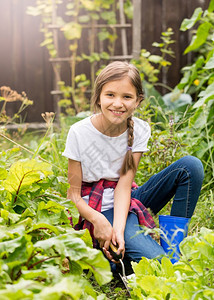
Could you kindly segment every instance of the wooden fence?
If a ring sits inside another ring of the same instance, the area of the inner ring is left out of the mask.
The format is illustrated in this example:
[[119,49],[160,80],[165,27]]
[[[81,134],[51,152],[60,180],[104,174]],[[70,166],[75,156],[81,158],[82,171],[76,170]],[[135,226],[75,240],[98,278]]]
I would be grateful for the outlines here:
[[[40,18],[27,15],[26,12],[27,6],[35,6],[35,0],[0,0],[0,86],[9,86],[19,92],[25,91],[30,99],[34,100],[34,105],[27,110],[26,122],[42,122],[41,113],[47,111],[54,111],[53,96],[50,94],[54,87],[54,76],[53,71],[46,48],[39,47],[43,37],[39,30],[40,28]],[[196,7],[208,8],[209,0],[141,0],[141,47],[155,53],[158,51],[151,46],[154,41],[160,42],[160,38],[161,32],[171,27],[175,33],[173,39],[177,42],[171,46],[175,53],[175,59],[172,60],[172,65],[166,75],[163,79],[170,87],[174,87],[180,78],[180,71],[183,66],[191,62],[191,55],[183,55],[184,50],[190,42],[190,38],[189,33],[179,31],[180,24],[184,18],[190,17]],[[9,108],[11,114],[17,109],[16,105],[12,104]],[[132,55],[129,42],[128,53]],[[69,75],[69,71],[65,71],[65,77]],[[127,38],[132,39],[130,31]],[[86,70],[80,70],[82,71],[89,72]],[[118,53],[121,51],[116,49]]]

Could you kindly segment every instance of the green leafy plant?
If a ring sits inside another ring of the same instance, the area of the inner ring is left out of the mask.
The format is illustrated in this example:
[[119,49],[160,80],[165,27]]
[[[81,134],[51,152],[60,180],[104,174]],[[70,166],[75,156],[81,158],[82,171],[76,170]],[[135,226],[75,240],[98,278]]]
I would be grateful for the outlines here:
[[77,231],[72,228],[69,218],[72,216],[73,225],[78,221],[78,211],[72,202],[64,197],[54,189],[55,185],[53,181],[61,181],[55,177],[50,164],[36,160],[17,160],[9,169],[4,172],[0,172],[0,181],[1,185],[0,196],[0,288],[0,297],[6,299],[16,298],[17,299],[45,299],[52,297],[55,299],[61,299],[66,296],[69,299],[80,299],[80,297],[92,297],[93,299],[105,299],[104,295],[100,298],[99,294],[93,288],[84,273],[86,271],[92,274],[99,285],[108,283],[111,279],[110,267],[108,262],[100,251],[92,248],[92,243],[88,230]]
[[214,255],[213,251],[214,243],[214,232],[206,228],[201,228],[200,233],[194,236],[189,236],[181,243],[180,248],[182,256],[179,262],[173,265],[168,258],[164,257],[162,258],[161,263],[156,260],[150,260],[143,258],[138,264],[134,263],[132,264],[136,277],[130,279],[129,285],[131,289],[131,293],[132,299],[156,299],[160,300],[165,299],[199,299],[213,299],[214,289],[214,280],[213,276],[214,268]]
[[184,19],[181,25],[180,30],[185,31],[189,30],[197,25],[197,29],[193,30],[193,35],[192,40],[189,46],[185,49],[184,54],[191,52],[195,52],[195,60],[193,64],[182,68],[183,76],[180,82],[177,86],[178,89],[184,90],[184,92],[195,95],[195,99],[197,100],[197,98],[200,94],[201,90],[205,90],[208,86],[212,84],[214,80],[213,70],[214,66],[214,54],[213,45],[214,23],[213,10],[214,12],[213,4],[213,0],[211,0],[208,9],[203,12],[201,8],[196,8],[191,18],[189,19]]
[[147,102],[139,108],[136,113],[136,116],[140,118],[149,122],[151,129],[151,137],[149,140],[148,145],[149,151],[143,154],[135,179],[138,185],[142,185],[144,183],[153,175],[159,172],[181,157],[188,154],[187,146],[179,129],[182,122],[186,122],[185,114],[178,122],[172,112],[166,112],[163,107],[159,105],[159,101],[154,98],[152,103]]
[[152,88],[161,84],[158,82],[160,73],[162,70],[168,68],[172,63],[167,59],[170,57],[174,57],[174,53],[170,46],[172,44],[175,42],[172,38],[173,32],[172,28],[168,28],[166,31],[161,33],[161,38],[162,42],[158,43],[159,42],[155,42],[151,45],[159,49],[161,55],[154,55],[145,49],[141,49],[141,54],[139,60],[132,60],[132,64],[133,62],[139,70],[141,74],[142,81],[144,82],[144,87],[147,98],[151,95]]
[[214,32],[214,1],[211,0],[208,9],[203,12],[201,8],[197,8],[190,19],[186,19],[182,22],[180,30],[184,31],[189,30],[197,25],[197,26],[193,33],[192,41],[183,54],[193,52],[195,57],[195,62],[191,65],[183,68],[183,76],[180,82],[175,89],[175,93],[179,90],[191,94],[195,95],[195,103],[190,109],[188,127],[184,128],[186,132],[186,138],[187,142],[191,141],[189,149],[193,155],[195,155],[203,161],[205,167],[206,183],[213,184],[214,168],[214,144],[213,140],[214,130],[213,122],[214,102],[214,52],[213,48],[214,44],[213,36]]

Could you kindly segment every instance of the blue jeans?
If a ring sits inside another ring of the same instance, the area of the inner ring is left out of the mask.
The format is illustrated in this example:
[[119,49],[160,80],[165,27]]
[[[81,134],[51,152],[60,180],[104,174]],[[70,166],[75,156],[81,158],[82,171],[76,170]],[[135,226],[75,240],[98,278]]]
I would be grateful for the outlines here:
[[[148,181],[137,189],[132,191],[132,197],[139,200],[148,208],[149,208],[156,214],[174,197],[171,210],[171,215],[181,217],[191,218],[195,208],[201,189],[203,178],[204,177],[203,166],[200,160],[192,156],[185,156],[172,164],[157,174],[153,175]],[[124,236],[125,242],[125,257],[127,260],[139,262],[142,257],[153,258],[165,255],[163,248],[154,240],[150,236],[143,233],[136,235],[137,231],[142,230],[142,229],[139,225],[137,216],[133,213],[129,213],[127,220]],[[113,224],[113,209],[112,209],[102,212],[104,214],[111,224]]]

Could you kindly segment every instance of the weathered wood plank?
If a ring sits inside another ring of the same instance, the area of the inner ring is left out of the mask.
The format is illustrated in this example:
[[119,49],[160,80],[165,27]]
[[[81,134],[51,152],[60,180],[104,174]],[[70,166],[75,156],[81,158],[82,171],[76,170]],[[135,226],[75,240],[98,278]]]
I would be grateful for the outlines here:
[[0,86],[5,85],[12,86],[12,49],[11,39],[12,35],[12,2],[7,0],[2,0],[0,4]]

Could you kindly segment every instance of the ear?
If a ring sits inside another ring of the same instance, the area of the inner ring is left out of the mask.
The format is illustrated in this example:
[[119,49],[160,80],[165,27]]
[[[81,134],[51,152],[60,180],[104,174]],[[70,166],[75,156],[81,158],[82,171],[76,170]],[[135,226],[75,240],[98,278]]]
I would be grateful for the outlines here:
[[143,98],[143,94],[139,94],[141,95],[138,95],[136,102],[136,109],[138,107],[141,102],[142,102],[144,97]]

